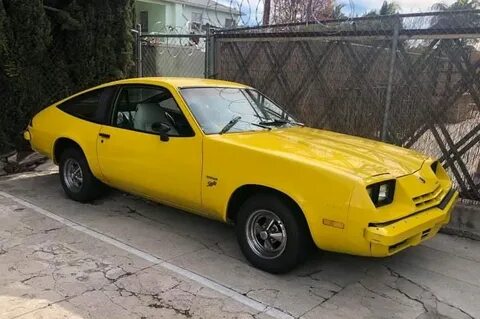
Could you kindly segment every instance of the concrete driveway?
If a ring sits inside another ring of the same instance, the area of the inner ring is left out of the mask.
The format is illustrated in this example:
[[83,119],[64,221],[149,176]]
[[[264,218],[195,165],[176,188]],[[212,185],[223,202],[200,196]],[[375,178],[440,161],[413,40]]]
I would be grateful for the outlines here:
[[60,186],[57,173],[53,171],[31,173],[0,179],[0,318],[286,318],[480,318],[480,242],[441,234],[422,245],[385,259],[373,259],[318,252],[305,264],[289,274],[278,276],[262,272],[250,266],[240,253],[232,227],[114,191],[103,199],[90,204],[80,204],[67,199]]

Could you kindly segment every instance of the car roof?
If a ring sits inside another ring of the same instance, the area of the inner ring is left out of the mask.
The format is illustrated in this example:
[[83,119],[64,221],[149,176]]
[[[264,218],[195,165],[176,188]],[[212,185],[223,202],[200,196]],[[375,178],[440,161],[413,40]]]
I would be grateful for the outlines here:
[[220,87],[243,88],[248,88],[248,86],[238,83],[227,81],[220,80],[199,78],[177,77],[145,77],[141,78],[134,78],[126,79],[110,83],[108,85],[119,84],[150,84],[155,85],[169,84],[177,88],[198,87]]
[[199,78],[177,77],[143,77],[141,78],[130,78],[107,83],[102,84],[77,93],[63,99],[54,104],[57,105],[88,92],[99,89],[121,84],[133,84],[156,85],[163,86],[167,84],[176,88],[201,87],[216,87],[239,88],[250,88],[250,87],[239,83],[220,80]]

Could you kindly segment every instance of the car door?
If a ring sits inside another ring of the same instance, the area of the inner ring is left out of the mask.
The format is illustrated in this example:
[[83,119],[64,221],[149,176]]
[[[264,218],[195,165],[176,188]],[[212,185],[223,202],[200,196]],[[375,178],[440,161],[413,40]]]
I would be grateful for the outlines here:
[[[157,86],[128,85],[120,87],[113,107],[110,125],[103,125],[100,130],[97,145],[98,161],[105,181],[115,187],[123,190],[186,209],[196,210],[200,208],[201,202],[200,188],[202,157],[202,138],[200,134],[195,134],[172,94],[168,89]],[[159,128],[163,128],[163,134],[159,133]]]

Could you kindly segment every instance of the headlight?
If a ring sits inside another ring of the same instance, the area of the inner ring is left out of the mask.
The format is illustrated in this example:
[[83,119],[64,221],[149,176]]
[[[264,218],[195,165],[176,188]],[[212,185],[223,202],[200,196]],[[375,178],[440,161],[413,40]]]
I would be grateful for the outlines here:
[[393,202],[396,180],[388,180],[390,181],[385,181],[374,184],[367,187],[367,191],[372,201],[376,207],[384,206],[392,203]]

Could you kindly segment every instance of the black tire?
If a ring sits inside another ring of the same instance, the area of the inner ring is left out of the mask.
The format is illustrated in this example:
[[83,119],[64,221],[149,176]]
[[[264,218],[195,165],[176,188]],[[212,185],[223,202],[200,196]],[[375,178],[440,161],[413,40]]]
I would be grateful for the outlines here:
[[[272,193],[261,193],[248,198],[241,207],[238,213],[236,223],[236,228],[237,238],[242,251],[248,261],[256,267],[265,271],[276,274],[288,272],[304,261],[311,250],[313,243],[309,231],[308,226],[301,211],[291,203],[280,196]],[[267,222],[270,215],[275,221],[278,217],[279,224],[274,222],[270,229],[265,231],[266,227],[260,226],[263,217]],[[279,238],[282,232],[282,240],[278,241],[271,237],[272,234]],[[268,234],[254,235],[261,229]],[[275,252],[270,252],[268,248],[275,248]],[[268,236],[264,241],[262,246],[262,238]],[[271,243],[265,243],[268,239]],[[265,249],[265,245],[270,246]]]
[[[88,202],[97,199],[105,193],[106,189],[105,185],[95,178],[90,169],[87,161],[82,151],[77,148],[68,148],[60,154],[59,172],[60,180],[63,188],[67,196],[72,199],[79,202]],[[82,181],[76,185],[72,185],[72,178],[68,179],[69,171],[72,165],[79,168]]]

